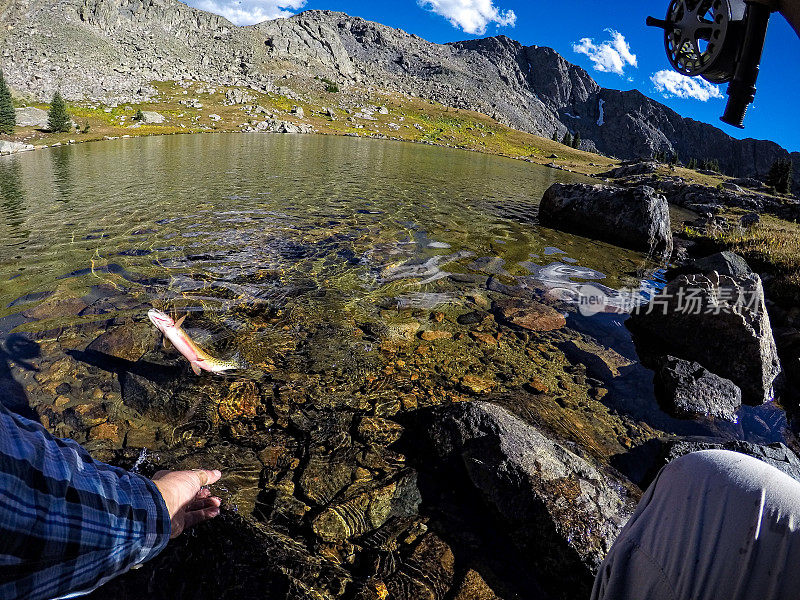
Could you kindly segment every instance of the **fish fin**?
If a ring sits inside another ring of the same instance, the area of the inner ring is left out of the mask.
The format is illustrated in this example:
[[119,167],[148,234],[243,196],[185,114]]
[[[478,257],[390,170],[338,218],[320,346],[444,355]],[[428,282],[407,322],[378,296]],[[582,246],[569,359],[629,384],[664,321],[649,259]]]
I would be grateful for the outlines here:
[[200,375],[201,373],[201,369],[198,363],[196,362],[191,362],[191,368],[195,375]]
[[188,313],[185,314],[185,315],[181,317],[175,322],[175,326],[180,328],[188,315]]

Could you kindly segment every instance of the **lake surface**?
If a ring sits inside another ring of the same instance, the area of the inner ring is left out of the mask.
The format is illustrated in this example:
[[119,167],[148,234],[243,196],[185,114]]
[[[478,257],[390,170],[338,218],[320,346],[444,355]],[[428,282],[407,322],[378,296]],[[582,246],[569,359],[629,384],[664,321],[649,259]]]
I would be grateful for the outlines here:
[[[219,465],[227,474],[220,487],[232,507],[313,546],[308,521],[322,508],[385,484],[405,468],[405,458],[390,448],[399,414],[452,402],[491,398],[602,461],[612,460],[664,433],[717,435],[759,441],[780,441],[786,418],[776,406],[743,407],[737,423],[675,420],[659,411],[652,394],[652,375],[639,365],[622,314],[581,315],[568,300],[577,286],[591,281],[609,293],[622,289],[641,302],[658,286],[661,266],[636,252],[537,226],[537,201],[551,184],[589,179],[520,161],[422,145],[336,137],[225,134],[128,139],[61,147],[0,160],[0,387],[9,403],[40,418],[55,433],[82,441],[100,457],[131,466],[146,447],[155,466]],[[216,357],[238,356],[248,368],[229,377],[194,376],[183,359],[162,344],[145,315],[150,306],[187,317],[185,329]],[[541,300],[567,315],[567,327],[552,332],[531,332],[498,323],[491,302],[508,296]],[[380,432],[363,433],[365,419]]]

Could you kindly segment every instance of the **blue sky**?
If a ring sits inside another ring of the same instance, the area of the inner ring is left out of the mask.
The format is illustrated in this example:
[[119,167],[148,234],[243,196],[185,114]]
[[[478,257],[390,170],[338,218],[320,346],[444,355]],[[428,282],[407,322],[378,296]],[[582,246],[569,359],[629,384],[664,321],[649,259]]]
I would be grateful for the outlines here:
[[346,0],[187,0],[190,5],[220,13],[239,24],[247,24],[308,9],[337,10],[395,27],[439,43],[503,34],[529,45],[534,44],[553,47],[568,60],[585,68],[602,86],[617,89],[637,89],[669,106],[682,115],[714,124],[733,136],[775,140],[791,151],[800,151],[800,113],[796,109],[800,88],[800,40],[786,22],[776,14],[772,19],[760,75],[756,103],[749,109],[744,132],[719,122],[726,100],[726,86],[715,87],[687,80],[667,72],[670,68],[663,49],[663,35],[660,30],[645,27],[644,20],[649,14],[663,19],[668,2],[651,0],[574,0],[561,11],[553,11],[553,3],[540,0],[386,0],[382,1]]

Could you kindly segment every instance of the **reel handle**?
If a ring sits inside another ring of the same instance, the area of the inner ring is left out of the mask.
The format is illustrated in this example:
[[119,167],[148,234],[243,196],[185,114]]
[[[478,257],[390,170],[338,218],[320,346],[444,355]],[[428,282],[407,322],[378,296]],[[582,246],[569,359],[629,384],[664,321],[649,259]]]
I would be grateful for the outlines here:
[[646,26],[657,27],[666,30],[670,29],[674,29],[674,23],[669,21],[663,20],[648,16],[646,19]]
[[748,2],[745,16],[746,28],[744,39],[736,65],[735,75],[728,88],[727,93],[729,97],[724,114],[721,118],[722,121],[735,127],[743,129],[744,118],[749,105],[754,101],[756,92],[755,84],[759,73],[759,67],[763,52],[771,11],[769,7],[763,4],[754,2]]

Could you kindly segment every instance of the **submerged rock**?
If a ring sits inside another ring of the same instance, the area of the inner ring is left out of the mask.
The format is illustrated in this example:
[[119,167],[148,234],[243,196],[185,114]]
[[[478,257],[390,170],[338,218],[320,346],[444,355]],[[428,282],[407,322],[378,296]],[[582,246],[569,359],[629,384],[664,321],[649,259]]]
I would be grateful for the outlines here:
[[621,484],[546,435],[537,428],[522,421],[500,406],[484,402],[466,402],[439,408],[414,417],[413,438],[426,462],[433,462],[440,474],[438,485],[460,487],[453,479],[464,478],[502,526],[502,534],[510,536],[521,555],[522,562],[534,568],[544,583],[550,584],[558,597],[587,597],[596,571],[630,513],[633,504]]
[[539,209],[539,222],[544,226],[598,238],[614,244],[666,256],[671,253],[673,246],[668,202],[652,188],[647,186],[624,189],[610,186],[581,184],[554,184],[544,194]]
[[781,373],[781,366],[764,301],[764,293],[760,278],[755,273],[745,277],[730,277],[713,272],[709,275],[682,275],[672,281],[646,305],[638,307],[626,324],[633,334],[639,356],[645,365],[655,369],[661,357],[668,355],[699,363],[708,370],[730,380],[742,390],[742,398],[745,403],[755,405],[771,400],[774,396],[774,388]]
[[517,298],[499,299],[493,303],[493,310],[499,319],[503,322],[533,331],[549,331],[559,329],[566,325],[566,320],[563,314],[551,307],[536,301]]
[[403,517],[415,515],[421,499],[416,484],[416,473],[407,471],[384,485],[367,490],[339,503],[330,506],[321,512],[312,522],[312,530],[323,541],[331,543],[342,543],[352,538],[366,533],[380,527],[393,517]]
[[698,363],[667,356],[661,362],[660,367],[655,373],[656,395],[664,411],[679,418],[691,417],[698,414],[714,416],[728,420],[734,420],[736,411],[741,405],[741,390],[729,380],[720,377],[708,371]]

